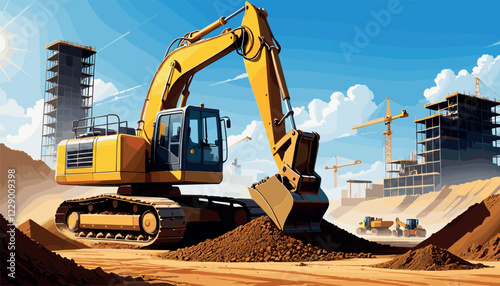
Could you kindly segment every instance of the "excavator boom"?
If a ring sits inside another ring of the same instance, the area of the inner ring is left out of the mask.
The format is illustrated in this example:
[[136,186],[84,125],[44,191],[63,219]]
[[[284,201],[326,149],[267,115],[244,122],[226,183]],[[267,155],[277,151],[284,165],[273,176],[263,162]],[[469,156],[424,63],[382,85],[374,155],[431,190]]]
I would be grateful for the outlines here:
[[[246,2],[244,8],[245,13],[241,27],[227,31],[221,35],[202,40],[202,36],[226,23],[226,18],[222,18],[198,32],[187,36],[186,45],[173,51],[164,59],[153,80],[144,105],[138,133],[150,142],[156,113],[164,109],[175,108],[182,93],[179,107],[183,107],[189,95],[188,88],[194,74],[203,68],[235,50],[239,51],[243,57],[249,80],[261,115],[271,148],[272,154],[280,173],[249,188],[252,198],[257,202],[276,224],[281,229],[293,232],[313,229],[319,232],[319,223],[328,206],[327,198],[320,187],[320,176],[314,171],[320,135],[296,130],[288,91],[278,54],[280,50],[267,21],[267,12]],[[291,122],[291,130],[287,132],[284,121],[287,117]],[[282,101],[284,101],[287,112],[283,113]]]

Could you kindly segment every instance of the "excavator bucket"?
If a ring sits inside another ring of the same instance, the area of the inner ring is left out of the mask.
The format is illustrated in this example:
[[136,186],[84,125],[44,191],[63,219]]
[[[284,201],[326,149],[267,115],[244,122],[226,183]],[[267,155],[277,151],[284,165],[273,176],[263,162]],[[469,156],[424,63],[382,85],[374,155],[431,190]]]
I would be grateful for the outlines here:
[[320,226],[321,220],[328,207],[328,199],[322,190],[315,195],[311,194],[302,194],[290,192],[276,176],[270,177],[270,179],[254,188],[248,188],[252,199],[260,206],[279,228],[285,232],[291,233],[312,232],[320,232]]
[[277,145],[283,148],[277,148],[277,154],[281,149],[283,158],[283,166],[281,172],[254,185],[248,189],[252,198],[266,213],[281,230],[291,233],[312,232],[320,232],[320,224],[323,216],[328,208],[329,204],[327,197],[320,187],[321,178],[314,172],[314,167],[316,159],[319,136],[315,133],[307,133],[295,130],[288,133]]

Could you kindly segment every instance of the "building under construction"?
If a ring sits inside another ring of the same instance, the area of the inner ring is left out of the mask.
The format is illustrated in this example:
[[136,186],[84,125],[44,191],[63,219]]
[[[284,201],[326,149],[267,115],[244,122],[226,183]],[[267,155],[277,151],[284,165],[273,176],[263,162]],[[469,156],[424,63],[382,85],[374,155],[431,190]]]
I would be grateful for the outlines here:
[[425,105],[431,114],[424,118],[416,120],[417,158],[406,160],[398,160],[390,162],[399,170],[398,177],[384,179],[384,196],[413,195],[419,195],[439,190],[445,185],[459,184],[475,180],[492,178],[500,175],[500,113],[499,102],[476,96],[456,93],[446,96],[445,100]]
[[64,41],[55,41],[46,45],[47,53],[46,80],[45,84],[44,107],[42,138],[42,148],[41,152],[42,160],[47,163],[50,167],[54,168],[57,154],[57,145],[61,140],[73,138],[72,125],[72,121],[82,118],[92,116],[93,96],[93,87],[95,67],[95,57],[96,51],[93,47],[81,45]]

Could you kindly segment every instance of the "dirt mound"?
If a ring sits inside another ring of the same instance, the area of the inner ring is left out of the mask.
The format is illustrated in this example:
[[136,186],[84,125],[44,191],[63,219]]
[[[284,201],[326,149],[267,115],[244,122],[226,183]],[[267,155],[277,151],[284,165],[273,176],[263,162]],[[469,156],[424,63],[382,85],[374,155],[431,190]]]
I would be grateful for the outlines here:
[[496,194],[487,198],[480,203],[472,206],[463,213],[448,224],[442,229],[414,248],[421,248],[433,244],[447,249],[451,252],[457,255],[465,254],[476,249],[483,249],[484,252],[487,243],[500,233],[500,195]]
[[173,259],[203,261],[228,262],[242,262],[283,261],[294,262],[332,260],[360,257],[361,258],[372,257],[371,253],[354,253],[332,252],[327,251],[326,249],[288,235],[279,230],[268,217],[260,217],[227,233],[215,239],[209,239],[194,246],[180,249],[159,255],[159,257],[166,259]]
[[[49,250],[57,250],[72,249],[87,248],[86,246],[80,243],[76,244],[72,242],[69,238],[65,239],[55,234],[39,225],[35,222],[33,220],[29,219],[17,228],[30,238],[46,247]],[[57,229],[54,230],[57,231]]]
[[352,252],[358,253],[363,252],[365,253],[370,252],[376,254],[400,254],[406,252],[408,248],[400,248],[384,245],[366,240],[348,232],[325,220],[322,220],[321,225],[321,234],[308,235],[298,236],[299,239],[307,241],[313,244],[331,251]]
[[90,248],[87,245],[75,239],[73,239],[65,235],[59,231],[56,227],[54,222],[54,218],[52,218],[47,221],[41,225],[44,228],[51,233],[59,237],[65,241],[73,245],[78,249],[85,248]]
[[[99,267],[93,270],[86,269],[77,265],[74,261],[63,258],[59,255],[52,252],[41,245],[33,241],[23,233],[16,228],[10,226],[0,213],[0,220],[1,260],[0,264],[1,280],[1,285],[113,285],[135,280],[131,277],[122,277],[112,273],[106,273]],[[10,262],[11,253],[15,253],[15,262]],[[14,278],[8,276],[12,271],[10,270],[15,270]],[[136,279],[136,283],[144,282],[141,279]],[[16,244],[8,244],[13,241]],[[11,248],[15,245],[15,249]]]
[[[29,185],[27,181],[39,179],[53,179],[54,173],[42,160],[34,160],[25,152],[8,148],[5,144],[0,143],[0,172],[3,174],[7,174],[8,169],[15,169],[17,187],[19,187],[24,184]],[[1,180],[0,187],[5,188],[7,187],[7,180]]]
[[411,250],[404,254],[392,260],[371,266],[373,267],[406,270],[453,270],[476,269],[486,267],[482,264],[473,264],[456,256],[453,254],[437,246],[431,244],[423,248],[415,250]]
[[460,256],[466,259],[471,260],[500,260],[500,232],[483,245],[475,243],[470,244],[468,248],[465,252],[461,253]]

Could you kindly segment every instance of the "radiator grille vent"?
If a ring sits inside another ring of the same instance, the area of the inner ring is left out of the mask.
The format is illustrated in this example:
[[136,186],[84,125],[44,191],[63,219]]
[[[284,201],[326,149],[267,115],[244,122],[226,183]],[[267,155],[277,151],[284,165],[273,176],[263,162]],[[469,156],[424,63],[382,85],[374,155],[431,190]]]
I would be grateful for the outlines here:
[[67,168],[85,168],[92,167],[93,157],[93,141],[88,142],[71,142],[67,144],[66,165]]

